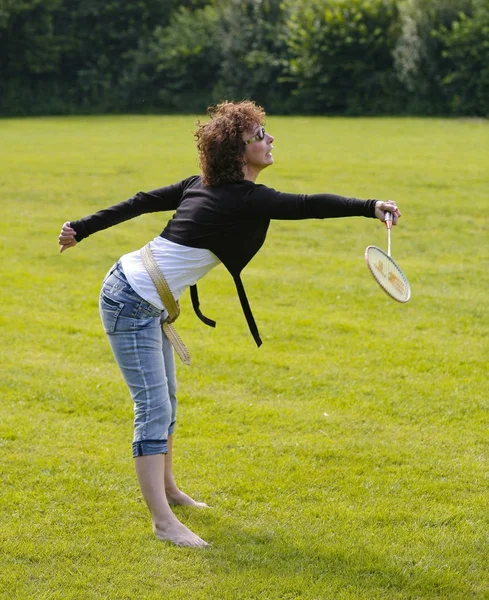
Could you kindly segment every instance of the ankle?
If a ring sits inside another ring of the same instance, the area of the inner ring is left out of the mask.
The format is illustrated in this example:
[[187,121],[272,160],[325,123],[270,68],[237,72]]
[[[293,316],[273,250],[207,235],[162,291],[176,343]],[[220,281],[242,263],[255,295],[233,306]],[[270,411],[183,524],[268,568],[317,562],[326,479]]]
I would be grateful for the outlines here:
[[173,526],[180,521],[178,519],[172,512],[168,513],[170,514],[160,515],[158,517],[152,516],[153,530],[155,531],[165,531]]
[[167,484],[165,481],[165,492],[168,494],[174,494],[179,493],[179,489],[176,484],[175,481],[169,481]]

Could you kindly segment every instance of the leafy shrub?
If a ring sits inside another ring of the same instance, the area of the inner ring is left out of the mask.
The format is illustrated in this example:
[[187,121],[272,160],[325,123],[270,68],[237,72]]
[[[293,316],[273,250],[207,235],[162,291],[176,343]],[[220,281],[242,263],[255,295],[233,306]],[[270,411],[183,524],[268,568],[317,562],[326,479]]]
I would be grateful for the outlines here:
[[297,107],[307,112],[360,114],[392,111],[399,107],[401,86],[394,70],[393,52],[398,34],[398,16],[397,3],[393,0],[302,0],[298,2],[289,2],[290,14],[287,39],[292,57],[289,64],[289,76],[297,85]]
[[489,0],[134,0],[126,2],[83,0],[0,0],[0,115],[9,115],[90,112],[201,112],[210,103],[223,99],[253,98],[273,113],[352,114],[378,114],[395,113],[472,115],[487,116],[489,111]]
[[218,13],[212,5],[194,10],[183,7],[173,14],[169,24],[165,27],[157,26],[148,43],[144,45],[136,57],[136,75],[133,82],[140,93],[140,98],[145,97],[153,108],[171,111],[181,110],[200,111],[212,97],[212,92],[220,73],[220,52],[217,31]]
[[463,13],[459,15],[459,20],[453,22],[450,27],[442,27],[438,35],[444,46],[443,57],[449,66],[440,83],[449,99],[449,106],[451,113],[459,115],[475,115],[489,117],[489,5],[485,1],[479,0],[471,18]]
[[450,91],[443,81],[452,69],[446,53],[448,37],[441,32],[447,32],[463,13],[468,15],[472,13],[473,0],[405,0],[399,4],[401,30],[394,52],[396,72],[406,91],[406,108],[408,112],[420,114],[448,114],[450,110]]

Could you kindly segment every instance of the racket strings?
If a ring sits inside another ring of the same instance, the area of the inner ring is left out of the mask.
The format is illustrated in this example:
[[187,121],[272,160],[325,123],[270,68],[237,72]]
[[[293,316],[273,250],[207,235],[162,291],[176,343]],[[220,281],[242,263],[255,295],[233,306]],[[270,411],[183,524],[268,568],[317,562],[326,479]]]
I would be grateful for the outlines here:
[[372,274],[384,291],[397,301],[402,302],[407,302],[411,294],[409,283],[403,272],[394,260],[382,250],[376,246],[370,246],[366,249],[365,258],[368,266]]

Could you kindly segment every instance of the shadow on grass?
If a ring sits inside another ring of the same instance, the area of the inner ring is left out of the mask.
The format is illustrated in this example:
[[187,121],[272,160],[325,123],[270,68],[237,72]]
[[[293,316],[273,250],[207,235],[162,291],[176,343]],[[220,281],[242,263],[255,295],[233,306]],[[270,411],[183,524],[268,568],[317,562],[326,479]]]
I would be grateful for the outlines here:
[[278,523],[276,529],[259,530],[257,526],[240,526],[235,522],[226,522],[213,511],[206,511],[200,516],[189,519],[202,535],[206,529],[214,535],[211,548],[202,555],[213,581],[221,582],[217,585],[211,584],[207,591],[223,598],[234,598],[231,587],[239,592],[239,598],[273,598],[330,599],[349,598],[357,600],[363,599],[430,598],[458,599],[473,597],[474,591],[468,583],[464,583],[457,574],[433,567],[426,559],[417,561],[410,558],[389,553],[388,540],[379,540],[375,548],[368,547],[364,541],[355,540],[354,532],[346,539],[335,539],[334,534],[325,535],[318,529],[310,536],[305,530],[303,536],[293,535],[286,526]]

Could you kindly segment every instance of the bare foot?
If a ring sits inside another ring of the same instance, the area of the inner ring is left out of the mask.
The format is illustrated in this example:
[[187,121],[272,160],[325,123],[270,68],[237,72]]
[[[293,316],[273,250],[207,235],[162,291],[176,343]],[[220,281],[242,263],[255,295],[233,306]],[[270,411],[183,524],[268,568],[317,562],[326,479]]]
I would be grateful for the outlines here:
[[153,530],[157,538],[163,541],[169,541],[178,546],[187,547],[205,547],[210,545],[194,533],[174,517],[170,519],[154,525]]
[[180,505],[191,506],[199,508],[210,508],[207,504],[202,502],[198,502],[194,500],[189,496],[177,488],[168,489],[167,487],[166,492],[167,500],[170,505]]

